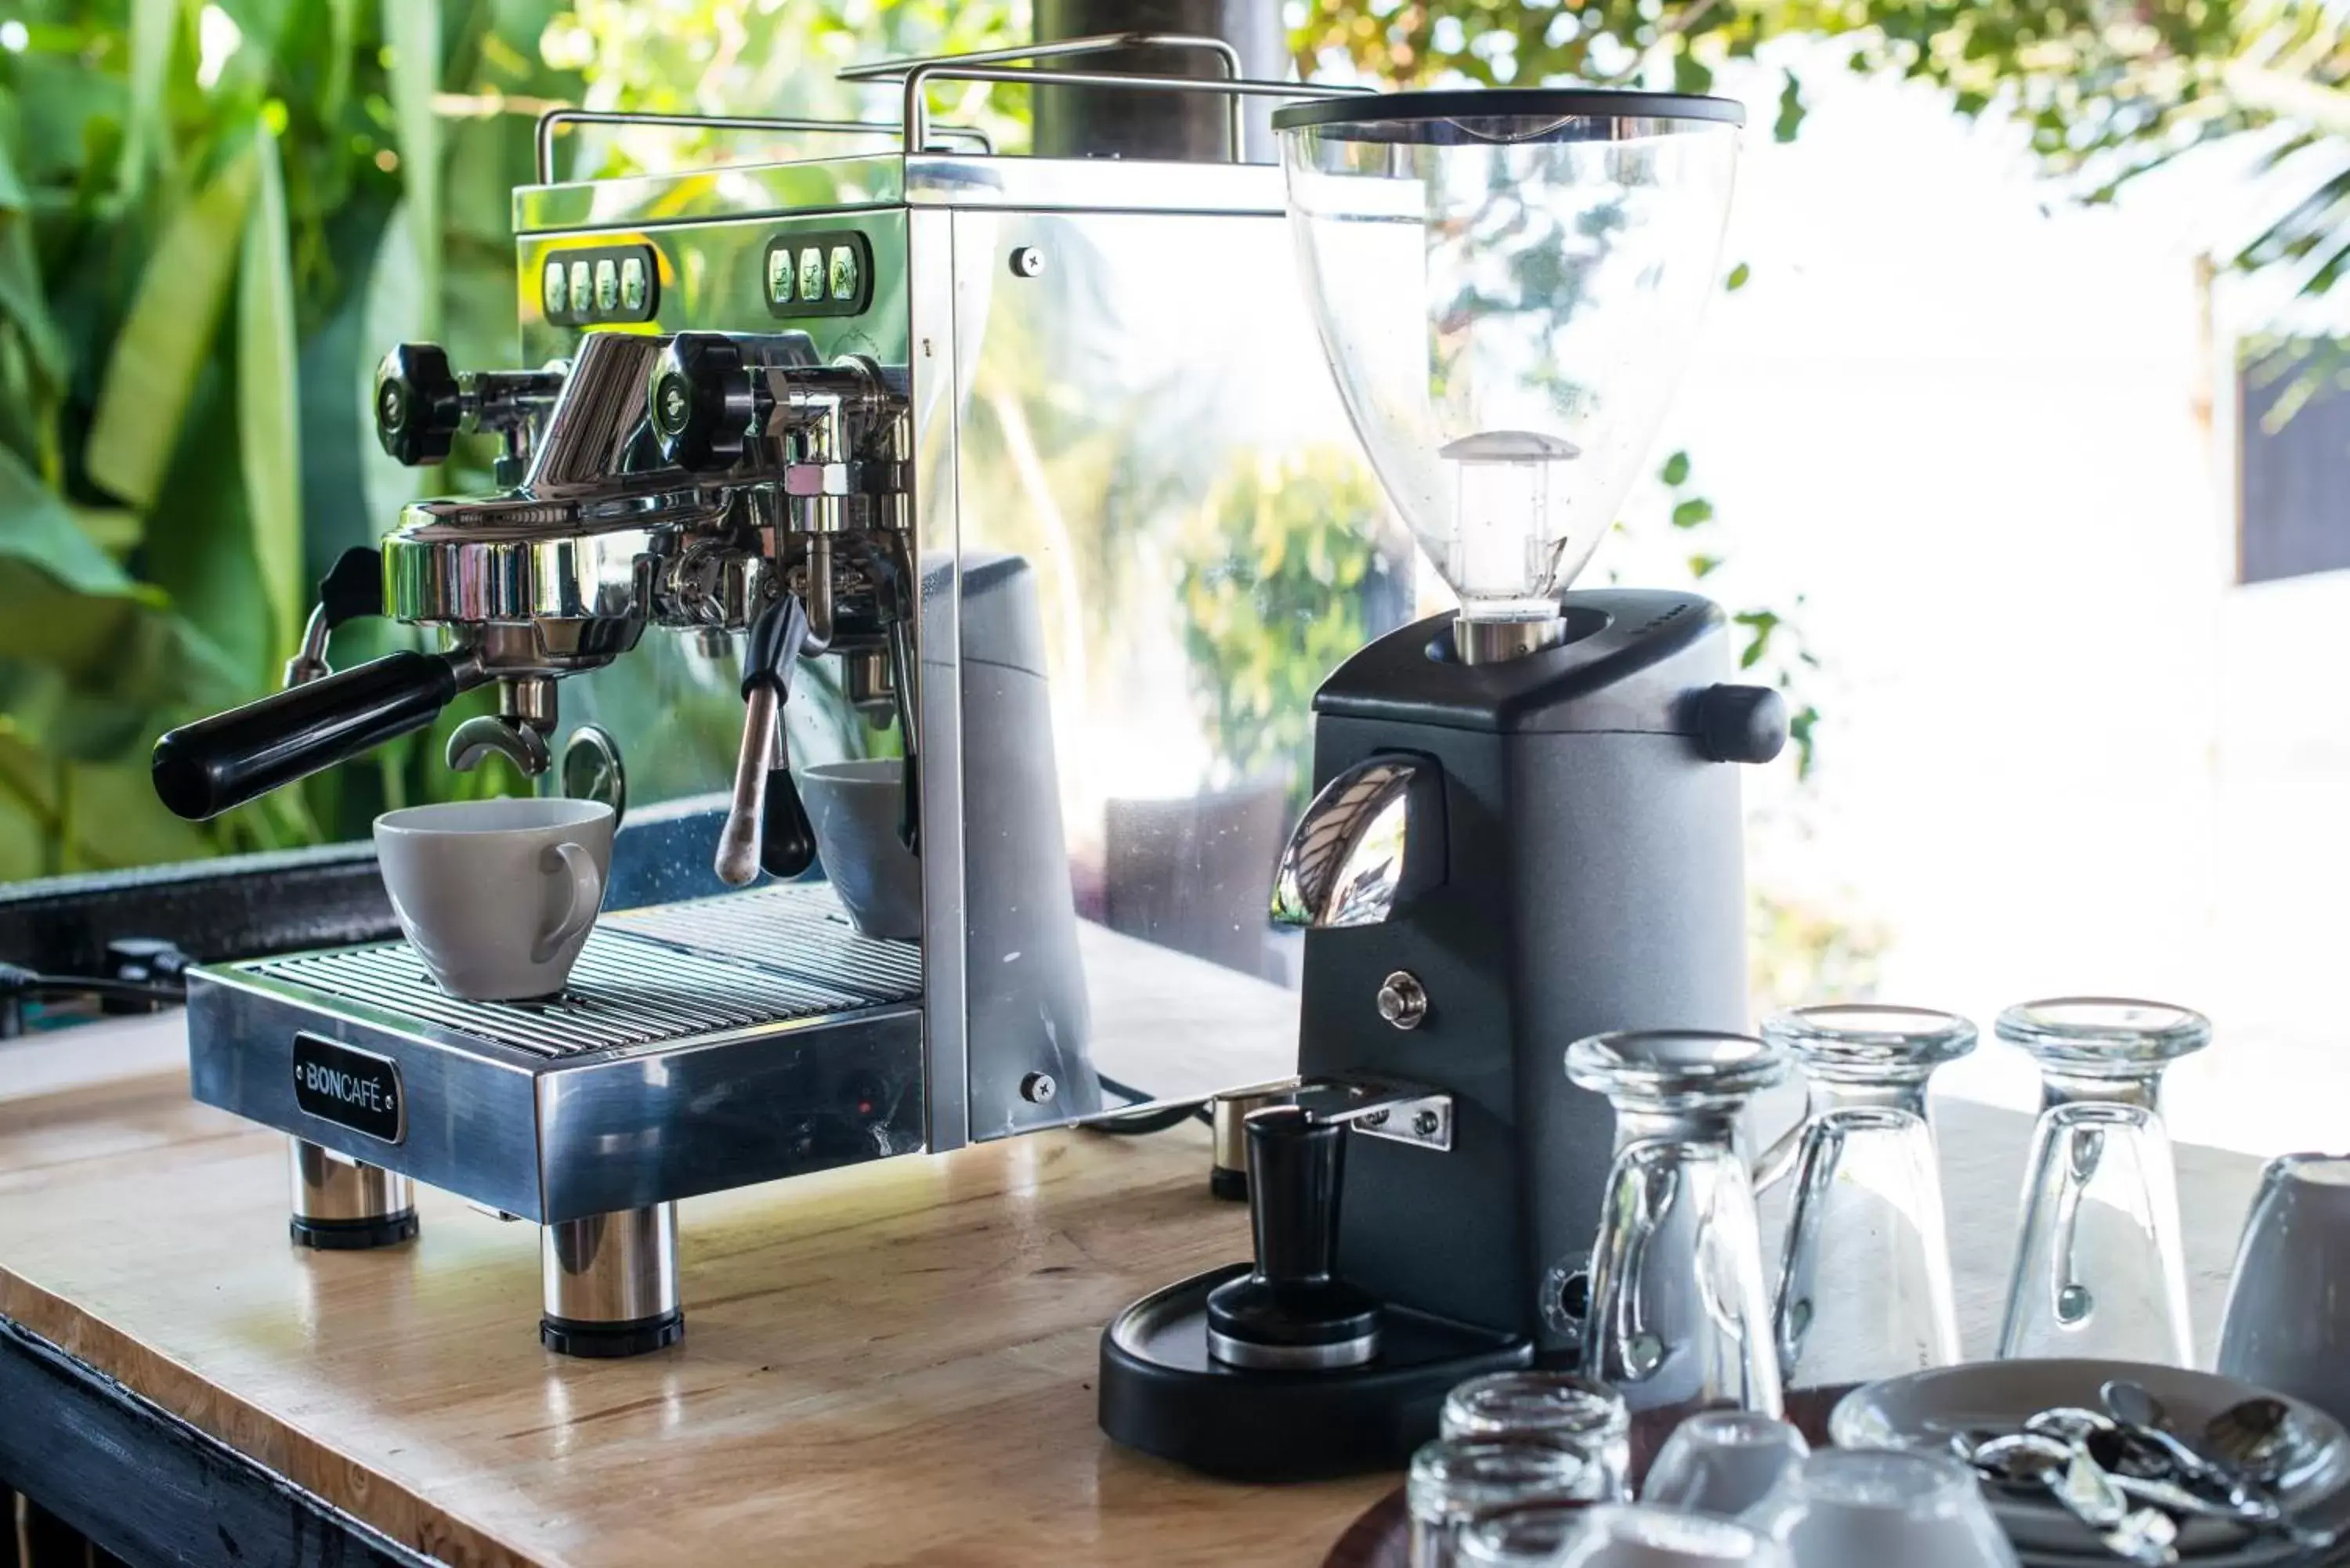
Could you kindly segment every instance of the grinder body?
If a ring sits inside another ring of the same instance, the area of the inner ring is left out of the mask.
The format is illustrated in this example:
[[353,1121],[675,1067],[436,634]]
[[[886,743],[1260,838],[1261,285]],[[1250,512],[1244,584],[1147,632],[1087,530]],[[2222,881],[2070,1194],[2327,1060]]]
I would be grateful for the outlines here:
[[[1442,1154],[1391,1139],[1356,1138],[1345,1164],[1337,1256],[1339,1273],[1391,1303],[1531,1339],[1544,1360],[1572,1358],[1580,1342],[1578,1281],[1596,1232],[1598,1199],[1612,1156],[1613,1117],[1605,1098],[1568,1084],[1562,1059],[1573,1039],[1612,1029],[1743,1029],[1748,1017],[1739,768],[1714,756],[1737,745],[1708,729],[1732,661],[1723,612],[1693,595],[1602,589],[1567,595],[1565,645],[1496,664],[1467,666],[1450,659],[1450,617],[1419,622],[1373,642],[1331,675],[1316,698],[1315,786],[1374,755],[1401,753],[1433,761],[1442,776],[1442,809],[1410,828],[1443,834],[1442,877],[1377,924],[1306,933],[1299,1070],[1305,1077],[1399,1078],[1453,1095],[1452,1147]],[[1414,977],[1427,994],[1426,1014],[1407,1030],[1383,1018],[1378,994],[1398,971]]]

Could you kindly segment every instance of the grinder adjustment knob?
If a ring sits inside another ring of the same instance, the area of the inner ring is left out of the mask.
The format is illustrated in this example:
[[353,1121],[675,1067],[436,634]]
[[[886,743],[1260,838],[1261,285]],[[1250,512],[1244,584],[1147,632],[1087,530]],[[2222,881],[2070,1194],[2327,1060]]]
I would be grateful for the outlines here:
[[1255,1259],[1252,1273],[1217,1286],[1206,1303],[1208,1342],[1215,1359],[1232,1366],[1259,1370],[1316,1371],[1359,1366],[1378,1355],[1380,1303],[1370,1293],[1337,1277],[1335,1269],[1341,1179],[1348,1128],[1343,1123],[1315,1119],[1304,1106],[1282,1103],[1253,1111],[1246,1118],[1248,1173]]
[[432,343],[402,343],[387,354],[377,369],[373,411],[380,441],[386,453],[406,466],[435,464],[446,460],[465,412],[461,385],[442,348]]
[[1789,718],[1781,693],[1770,688],[1724,683],[1705,688],[1695,695],[1692,717],[1699,751],[1710,761],[1761,764],[1775,759],[1789,738]]
[[727,334],[687,331],[674,336],[651,376],[649,390],[650,422],[665,461],[695,472],[730,469],[743,456],[745,439],[763,425],[774,401],[764,376],[746,359],[740,343]]

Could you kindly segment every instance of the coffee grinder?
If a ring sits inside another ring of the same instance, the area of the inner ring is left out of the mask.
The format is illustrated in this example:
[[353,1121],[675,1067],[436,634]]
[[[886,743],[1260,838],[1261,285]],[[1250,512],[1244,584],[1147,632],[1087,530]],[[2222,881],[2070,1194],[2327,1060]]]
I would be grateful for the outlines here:
[[1177,1283],[1127,1308],[1103,1335],[1100,1422],[1119,1441],[1218,1474],[1263,1480],[1396,1466],[1430,1435],[1446,1390],[1480,1371],[1574,1362],[1613,1127],[1607,1102],[1566,1081],[1562,1056],[1575,1038],[1615,1028],[1742,1029],[1748,1020],[1739,764],[1769,762],[1785,742],[1785,710],[1773,691],[1736,684],[1724,612],[1690,593],[1610,588],[1567,593],[1638,472],[1716,279],[1743,111],[1722,99],[1626,91],[1492,89],[1326,99],[1277,110],[1295,247],[1327,363],[1384,489],[1460,607],[1378,638],[1329,675],[1315,698],[1315,794],[1279,863],[1273,918],[1305,929],[1298,1084],[1246,1121],[1255,1258]]

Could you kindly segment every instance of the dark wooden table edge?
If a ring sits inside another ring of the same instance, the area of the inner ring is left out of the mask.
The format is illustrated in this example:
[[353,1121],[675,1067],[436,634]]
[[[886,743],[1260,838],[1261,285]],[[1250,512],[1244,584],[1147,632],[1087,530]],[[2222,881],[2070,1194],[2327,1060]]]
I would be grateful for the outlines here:
[[27,1496],[127,1563],[306,1568],[431,1568],[436,1560],[421,1555],[155,1404],[16,1322],[0,1318],[0,1483]]

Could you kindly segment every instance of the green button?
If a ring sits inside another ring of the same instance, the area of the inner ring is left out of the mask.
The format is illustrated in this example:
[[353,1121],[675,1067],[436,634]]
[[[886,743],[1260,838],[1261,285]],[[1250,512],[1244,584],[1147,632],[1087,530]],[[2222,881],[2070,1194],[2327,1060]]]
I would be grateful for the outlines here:
[[788,246],[776,246],[769,251],[767,285],[771,304],[777,306],[788,305],[793,301],[795,280],[795,254]]
[[631,312],[643,310],[647,296],[647,277],[645,266],[641,257],[630,256],[621,260],[619,270],[619,287],[621,305]]
[[592,284],[590,265],[584,260],[570,262],[568,269],[568,287],[570,313],[583,317],[589,313],[592,300]]
[[615,259],[605,257],[594,263],[594,286],[596,303],[598,311],[608,313],[617,309],[619,296],[618,268]]
[[559,260],[549,260],[546,265],[543,281],[543,301],[546,313],[550,317],[560,316],[565,310],[567,300],[567,288],[564,264]]
[[825,296],[825,264],[821,249],[811,246],[799,252],[797,298],[804,303],[820,302]]
[[852,301],[857,297],[859,285],[859,275],[857,254],[854,247],[847,244],[831,246],[828,260],[828,278],[831,299],[841,302]]

